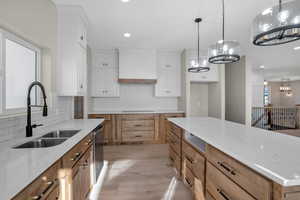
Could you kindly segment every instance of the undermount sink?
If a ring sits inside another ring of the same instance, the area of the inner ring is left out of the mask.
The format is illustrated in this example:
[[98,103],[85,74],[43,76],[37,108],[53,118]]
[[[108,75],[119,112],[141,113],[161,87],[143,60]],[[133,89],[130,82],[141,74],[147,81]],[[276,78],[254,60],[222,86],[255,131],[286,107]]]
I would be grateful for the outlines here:
[[39,139],[27,142],[18,146],[14,147],[15,149],[26,148],[41,148],[52,147],[60,144],[67,140],[68,139],[44,139],[41,138]]
[[69,138],[73,136],[79,132],[81,130],[57,130],[59,131],[54,131],[46,134],[41,137],[43,138]]
[[29,148],[43,148],[56,146],[62,143],[73,136],[79,132],[81,131],[79,130],[56,130],[58,131],[53,131],[46,134],[39,138],[25,143],[15,147],[13,147],[14,149]]

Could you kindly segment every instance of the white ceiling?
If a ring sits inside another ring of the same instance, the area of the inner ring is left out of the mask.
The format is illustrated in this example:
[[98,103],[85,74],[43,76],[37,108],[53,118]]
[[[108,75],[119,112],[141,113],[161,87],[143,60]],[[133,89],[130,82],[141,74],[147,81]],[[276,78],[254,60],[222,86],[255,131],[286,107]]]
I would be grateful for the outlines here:
[[[129,47],[127,48],[134,48],[182,49],[196,47],[196,26],[193,21],[195,17],[202,17],[204,22],[200,24],[201,44],[202,52],[206,52],[209,45],[220,39],[221,35],[221,0],[133,0],[129,3],[123,3],[119,0],[52,0],[59,4],[76,5],[81,5],[84,9],[90,21],[89,28],[89,45],[95,49]],[[268,69],[273,69],[286,71],[292,68],[300,74],[300,55],[300,51],[294,51],[292,47],[300,46],[300,42],[296,42],[280,46],[266,47],[255,47],[251,41],[251,23],[256,14],[277,3],[277,0],[225,0],[226,6],[226,39],[233,40],[238,40],[241,44],[243,52],[251,62],[255,68],[263,65]],[[124,38],[122,34],[129,31],[133,36],[130,38]]]

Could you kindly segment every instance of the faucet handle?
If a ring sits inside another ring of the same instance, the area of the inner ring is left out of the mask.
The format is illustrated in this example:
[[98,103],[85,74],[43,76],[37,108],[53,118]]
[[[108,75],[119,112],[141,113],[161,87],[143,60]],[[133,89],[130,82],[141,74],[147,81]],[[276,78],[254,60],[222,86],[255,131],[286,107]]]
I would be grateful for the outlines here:
[[32,128],[36,128],[40,126],[43,126],[43,124],[34,124],[33,123]]

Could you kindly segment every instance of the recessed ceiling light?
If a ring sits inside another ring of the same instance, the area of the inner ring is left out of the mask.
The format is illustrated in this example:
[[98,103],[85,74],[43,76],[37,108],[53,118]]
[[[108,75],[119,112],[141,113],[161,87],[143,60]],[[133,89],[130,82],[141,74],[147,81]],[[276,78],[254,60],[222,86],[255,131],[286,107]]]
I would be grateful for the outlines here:
[[127,38],[130,38],[131,36],[131,34],[129,33],[124,33],[123,36]]
[[298,47],[294,47],[294,50],[300,50],[300,46],[296,46]]
[[120,0],[124,3],[127,3],[131,1],[129,0]]
[[263,69],[266,67],[263,65],[262,65],[258,68]]

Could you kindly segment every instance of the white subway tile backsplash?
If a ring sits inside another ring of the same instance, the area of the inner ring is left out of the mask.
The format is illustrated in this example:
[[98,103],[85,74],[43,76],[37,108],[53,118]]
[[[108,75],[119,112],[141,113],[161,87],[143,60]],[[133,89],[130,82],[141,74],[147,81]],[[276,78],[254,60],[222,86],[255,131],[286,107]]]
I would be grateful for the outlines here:
[[[25,115],[16,116],[12,117],[4,118],[0,118],[0,143],[18,138],[22,138],[25,137],[25,132],[27,116]],[[59,105],[57,110],[49,112],[47,117],[42,117],[41,113],[32,113],[32,123],[44,124],[42,125],[47,126],[48,126],[67,120],[71,119],[72,111],[71,103],[72,99],[70,98],[60,98],[59,101],[58,105]]]

